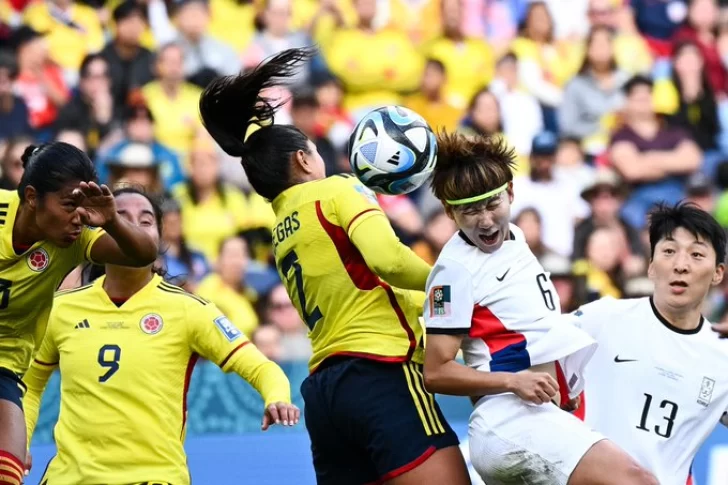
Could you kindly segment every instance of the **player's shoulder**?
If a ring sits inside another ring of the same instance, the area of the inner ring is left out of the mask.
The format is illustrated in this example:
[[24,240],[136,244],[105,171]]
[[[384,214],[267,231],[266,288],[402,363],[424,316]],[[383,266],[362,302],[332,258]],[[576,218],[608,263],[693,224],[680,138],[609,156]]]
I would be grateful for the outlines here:
[[614,322],[625,322],[624,315],[631,315],[638,319],[644,319],[639,310],[649,306],[649,298],[641,298],[617,299],[610,296],[607,296],[585,304],[579,307],[574,313],[575,316],[580,317],[609,319],[616,315],[621,315],[620,319]]
[[169,283],[161,279],[154,288],[163,303],[174,308],[187,308],[191,307],[197,309],[211,305],[209,301],[178,286]]
[[54,295],[53,306],[53,310],[58,311],[64,307],[81,305],[85,307],[90,307],[90,299],[93,292],[94,284],[91,283],[75,288],[57,291]]
[[9,209],[19,203],[19,196],[17,191],[11,190],[0,189],[0,219],[3,223],[9,213]]

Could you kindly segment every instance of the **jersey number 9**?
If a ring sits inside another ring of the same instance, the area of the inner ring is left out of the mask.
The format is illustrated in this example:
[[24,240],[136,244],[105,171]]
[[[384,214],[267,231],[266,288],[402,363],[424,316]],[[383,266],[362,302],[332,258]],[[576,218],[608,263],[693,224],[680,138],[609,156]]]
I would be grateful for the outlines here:
[[308,314],[306,307],[306,296],[304,292],[304,285],[302,268],[297,255],[293,249],[281,260],[281,268],[285,277],[290,280],[289,272],[293,269],[300,306],[304,321],[311,331],[315,325],[324,316],[316,305]]
[[99,377],[99,383],[106,383],[120,368],[119,362],[121,357],[121,348],[117,345],[103,345],[99,351],[98,358],[98,362],[101,367],[107,369],[107,371],[104,375]]

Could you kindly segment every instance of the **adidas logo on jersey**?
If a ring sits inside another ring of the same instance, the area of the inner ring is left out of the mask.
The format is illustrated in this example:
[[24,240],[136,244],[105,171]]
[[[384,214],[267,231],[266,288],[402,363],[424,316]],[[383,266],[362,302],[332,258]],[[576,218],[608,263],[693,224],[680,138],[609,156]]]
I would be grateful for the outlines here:
[[82,320],[84,321],[78,323],[78,324],[73,328],[78,329],[90,328],[90,325],[87,319]]

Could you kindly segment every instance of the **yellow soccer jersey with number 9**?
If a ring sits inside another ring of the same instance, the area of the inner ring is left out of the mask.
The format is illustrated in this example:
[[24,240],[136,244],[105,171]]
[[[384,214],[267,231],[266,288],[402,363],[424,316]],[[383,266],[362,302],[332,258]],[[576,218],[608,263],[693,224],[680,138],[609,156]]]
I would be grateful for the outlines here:
[[17,192],[4,190],[0,190],[0,366],[20,375],[24,374],[29,367],[36,342],[43,335],[48,314],[52,305],[54,293],[67,274],[74,268],[89,258],[92,244],[105,233],[100,229],[84,228],[79,238],[67,248],[60,248],[50,243],[42,241],[36,243],[21,254],[16,254],[13,247],[12,232],[20,202]]

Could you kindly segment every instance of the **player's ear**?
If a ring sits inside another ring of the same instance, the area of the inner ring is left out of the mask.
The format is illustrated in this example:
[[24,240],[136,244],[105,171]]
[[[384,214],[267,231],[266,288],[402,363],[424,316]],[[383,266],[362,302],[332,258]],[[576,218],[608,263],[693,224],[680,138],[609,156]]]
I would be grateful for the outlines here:
[[444,210],[446,214],[451,220],[455,221],[455,220],[452,207],[449,205],[445,203],[444,206]]
[[36,209],[38,204],[37,196],[37,192],[35,188],[31,185],[27,185],[24,189],[24,198],[25,204],[27,204],[29,208]]
[[647,275],[649,279],[654,281],[654,274],[653,261],[651,258],[647,269]]
[[307,174],[313,173],[314,169],[313,157],[308,156],[303,150],[298,150],[292,154],[292,161],[294,165],[296,171],[298,171]]
[[724,276],[725,270],[725,264],[721,263],[715,269],[712,281],[712,285],[715,286],[719,285],[722,281]]

